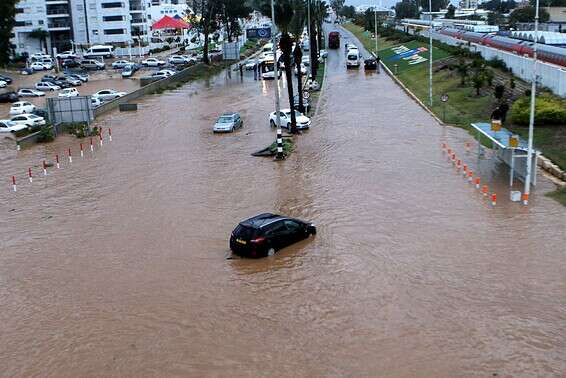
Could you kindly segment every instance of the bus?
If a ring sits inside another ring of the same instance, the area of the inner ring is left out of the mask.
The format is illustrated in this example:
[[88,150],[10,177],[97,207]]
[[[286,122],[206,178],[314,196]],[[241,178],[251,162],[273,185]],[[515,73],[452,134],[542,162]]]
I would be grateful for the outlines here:
[[328,47],[331,49],[336,49],[340,48],[340,36],[339,32],[334,31],[329,33],[328,43]]

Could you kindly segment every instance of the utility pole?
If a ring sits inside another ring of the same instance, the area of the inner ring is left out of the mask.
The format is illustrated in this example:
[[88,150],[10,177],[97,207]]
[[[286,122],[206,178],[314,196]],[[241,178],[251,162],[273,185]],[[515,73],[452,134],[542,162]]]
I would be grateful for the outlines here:
[[280,118],[280,108],[279,87],[278,66],[277,47],[277,43],[275,33],[275,19],[274,0],[271,0],[272,35],[272,49],[274,57],[274,75],[275,83],[274,87],[275,95],[275,105],[276,119],[277,135],[276,139],[277,145],[277,150],[276,159],[280,160],[284,159],[282,147],[282,134]]
[[433,99],[432,78],[432,70],[433,54],[432,47],[433,49],[432,42],[432,23],[433,19],[432,10],[432,0],[429,0],[429,11],[430,15],[429,34],[429,105],[432,110],[433,103]]
[[375,53],[377,59],[378,53],[378,38],[377,31],[378,33],[377,20],[377,3],[374,9],[374,24],[375,32],[374,30],[375,36]]
[[523,200],[524,205],[528,205],[532,172],[533,139],[535,111],[536,92],[537,70],[537,58],[538,36],[539,6],[539,0],[536,0],[535,19],[534,41],[533,52],[533,66],[531,90],[530,114],[529,121],[528,143],[527,158],[527,168]]
[[[307,0],[307,21],[308,27],[307,25],[307,30],[309,45],[309,54],[312,58],[311,50],[312,46],[310,46],[311,40],[311,28],[310,9],[311,9],[310,0]],[[311,76],[312,80],[314,80],[314,76],[313,72],[314,62],[310,62],[309,67],[310,65]],[[300,61],[297,69],[300,70]]]

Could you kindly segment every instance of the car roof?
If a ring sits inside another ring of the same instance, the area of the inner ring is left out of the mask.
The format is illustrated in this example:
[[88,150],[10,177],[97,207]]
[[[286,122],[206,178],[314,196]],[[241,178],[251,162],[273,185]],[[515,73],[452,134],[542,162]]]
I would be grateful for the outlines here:
[[233,117],[239,114],[236,112],[227,112],[220,115],[222,116],[219,117]]
[[241,225],[255,228],[261,228],[274,222],[279,220],[286,219],[290,218],[279,215],[271,213],[264,213],[255,216],[244,221],[240,222]]

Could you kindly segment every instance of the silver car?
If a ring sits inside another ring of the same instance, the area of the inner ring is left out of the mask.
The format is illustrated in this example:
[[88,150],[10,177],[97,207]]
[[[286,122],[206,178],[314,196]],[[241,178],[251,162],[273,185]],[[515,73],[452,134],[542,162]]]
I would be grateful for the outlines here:
[[232,132],[236,129],[243,127],[243,122],[239,113],[225,113],[220,116],[216,122],[213,128],[213,132],[217,133],[218,132]]

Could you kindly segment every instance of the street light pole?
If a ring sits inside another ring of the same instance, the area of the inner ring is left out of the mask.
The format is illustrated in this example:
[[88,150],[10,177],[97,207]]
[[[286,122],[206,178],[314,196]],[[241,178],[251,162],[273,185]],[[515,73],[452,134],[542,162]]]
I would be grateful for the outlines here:
[[275,32],[275,19],[274,0],[271,0],[272,36],[272,47],[274,58],[274,77],[275,81],[274,85],[275,97],[275,105],[276,119],[277,135],[276,139],[277,145],[277,150],[276,159],[280,160],[284,158],[283,154],[282,145],[282,134],[280,118],[280,107],[279,88],[278,67],[277,46]]
[[528,201],[530,192],[530,188],[532,173],[533,137],[534,127],[536,92],[537,70],[537,58],[538,36],[539,6],[539,0],[536,0],[535,19],[534,41],[533,52],[533,67],[531,89],[530,114],[529,121],[528,143],[527,158],[527,168],[523,200],[524,205],[528,205]]
[[[309,54],[312,58],[311,50],[312,46],[310,46],[311,40],[311,29],[310,10],[311,6],[310,4],[310,0],[307,0],[307,30],[309,46]],[[309,67],[310,65],[311,76],[314,81],[313,68],[313,62],[310,62]],[[297,69],[300,70],[300,62],[299,65]]]
[[432,0],[429,0],[429,11],[430,15],[429,34],[429,105],[432,110],[433,102],[432,77],[432,61],[433,57],[432,50],[432,22],[433,18],[432,13]]
[[377,5],[376,3],[374,10],[374,25],[375,31],[374,29],[375,41],[375,55],[377,59],[378,51],[378,39],[377,33],[378,29],[377,24]]

